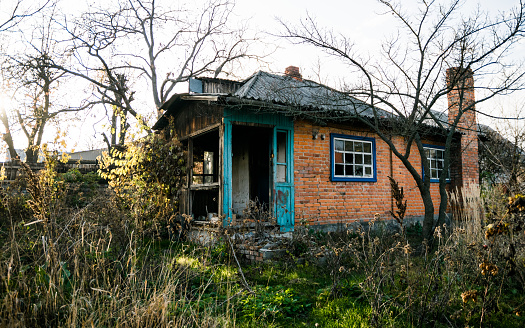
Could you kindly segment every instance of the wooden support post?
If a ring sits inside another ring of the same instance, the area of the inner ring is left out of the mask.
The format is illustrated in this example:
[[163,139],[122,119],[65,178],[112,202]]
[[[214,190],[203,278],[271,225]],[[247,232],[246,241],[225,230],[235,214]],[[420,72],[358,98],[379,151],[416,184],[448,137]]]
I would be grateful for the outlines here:
[[192,195],[191,186],[193,182],[193,138],[189,137],[191,138],[188,138],[188,150],[187,171],[187,194],[186,205],[187,203],[186,213],[190,215],[192,214]]
[[224,159],[223,160],[224,152],[224,122],[219,127],[219,153],[218,158],[219,156],[218,167],[218,181],[219,185],[218,198],[218,213],[221,217],[225,212],[223,208],[224,186],[224,171],[223,167]]

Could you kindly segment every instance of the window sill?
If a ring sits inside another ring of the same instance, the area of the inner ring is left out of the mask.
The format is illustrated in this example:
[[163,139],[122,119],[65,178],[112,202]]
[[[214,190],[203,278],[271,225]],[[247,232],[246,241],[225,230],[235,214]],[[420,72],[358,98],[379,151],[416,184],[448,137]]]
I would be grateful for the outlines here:
[[197,184],[193,184],[190,186],[190,190],[208,190],[215,189],[219,187],[219,182],[214,182],[216,183]]
[[337,177],[331,177],[331,181],[336,182],[377,182],[377,178],[373,177],[369,178],[360,178],[354,177],[356,178]]

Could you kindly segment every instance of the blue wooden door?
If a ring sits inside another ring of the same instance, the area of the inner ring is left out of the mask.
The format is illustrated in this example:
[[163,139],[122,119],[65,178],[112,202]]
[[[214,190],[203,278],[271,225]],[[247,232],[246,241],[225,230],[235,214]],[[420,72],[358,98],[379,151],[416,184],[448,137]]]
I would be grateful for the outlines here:
[[273,174],[273,200],[276,219],[278,224],[281,228],[281,231],[289,231],[293,230],[294,224],[294,199],[293,176],[293,147],[292,138],[293,130],[274,128],[272,160]]
[[[232,192],[232,128],[233,122],[241,122],[263,124],[269,127],[273,127],[270,148],[271,163],[270,184],[272,191],[271,209],[283,231],[288,231],[293,230],[294,222],[293,149],[293,122],[289,117],[278,115],[259,114],[235,109],[224,108],[224,119],[223,154],[222,158],[223,162],[223,176],[222,180],[223,188],[221,213],[224,215],[224,226],[228,226],[232,218],[233,197]],[[277,162],[277,145],[280,144],[281,155]],[[277,176],[277,169],[281,175],[284,169],[285,175]],[[283,150],[285,155],[284,160],[282,156]]]

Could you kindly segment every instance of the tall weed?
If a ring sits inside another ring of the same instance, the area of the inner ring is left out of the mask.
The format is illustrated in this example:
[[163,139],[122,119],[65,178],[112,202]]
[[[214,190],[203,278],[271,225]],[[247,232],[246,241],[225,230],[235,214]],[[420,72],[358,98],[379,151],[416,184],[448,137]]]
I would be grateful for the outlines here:
[[[0,327],[71,327],[80,326],[108,327],[216,327],[228,325],[230,321],[228,309],[217,300],[209,299],[206,307],[202,307],[202,297],[212,288],[218,288],[212,279],[213,275],[198,264],[205,261],[210,252],[185,252],[176,248],[159,249],[154,242],[145,242],[137,233],[134,217],[129,214],[127,206],[108,189],[99,190],[98,195],[86,203],[72,206],[68,199],[68,182],[58,179],[51,162],[47,168],[38,173],[32,172],[29,167],[24,168],[25,189],[15,193],[5,191],[2,195],[2,209],[8,223],[2,226],[3,231],[0,240]],[[188,265],[189,261],[180,260],[183,253],[195,259],[196,265]],[[22,196],[25,200],[23,208],[13,208],[13,204],[19,204]]]

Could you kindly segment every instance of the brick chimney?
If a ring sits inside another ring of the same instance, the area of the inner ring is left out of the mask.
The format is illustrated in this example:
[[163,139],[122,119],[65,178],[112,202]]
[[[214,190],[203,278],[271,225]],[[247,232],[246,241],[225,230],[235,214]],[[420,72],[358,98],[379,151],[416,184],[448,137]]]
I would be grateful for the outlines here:
[[448,94],[448,120],[451,125],[460,113],[461,117],[457,125],[456,131],[461,134],[461,141],[457,143],[451,151],[452,157],[451,177],[455,187],[464,188],[473,184],[479,184],[478,142],[476,113],[473,105],[475,102],[475,94],[473,73],[471,69],[459,68],[447,68],[446,75],[447,88],[452,88]]
[[293,78],[299,81],[302,81],[302,76],[300,73],[299,67],[294,66],[290,66],[285,69],[285,75]]

